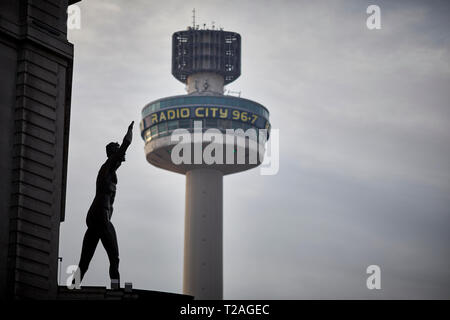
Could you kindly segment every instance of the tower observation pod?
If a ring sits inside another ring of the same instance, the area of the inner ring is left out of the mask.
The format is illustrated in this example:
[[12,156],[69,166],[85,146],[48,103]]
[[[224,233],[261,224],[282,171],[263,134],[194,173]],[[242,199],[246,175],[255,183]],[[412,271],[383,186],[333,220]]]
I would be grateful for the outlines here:
[[185,84],[187,93],[158,99],[147,104],[142,110],[141,135],[145,143],[145,152],[147,161],[157,167],[186,175],[183,293],[193,296],[197,299],[223,299],[223,176],[257,167],[263,160],[265,145],[270,133],[269,112],[264,106],[254,101],[230,95],[224,95],[224,86],[237,79],[241,72],[241,38],[238,33],[219,30],[200,29],[188,27],[187,30],[175,32],[172,37],[172,73],[174,77]]

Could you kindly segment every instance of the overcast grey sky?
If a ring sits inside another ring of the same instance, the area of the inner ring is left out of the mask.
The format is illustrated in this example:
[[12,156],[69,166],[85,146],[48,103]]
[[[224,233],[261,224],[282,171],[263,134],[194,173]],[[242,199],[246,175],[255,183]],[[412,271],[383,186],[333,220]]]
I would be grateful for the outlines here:
[[[69,39],[75,46],[66,218],[61,227],[60,255],[64,258],[62,267],[78,263],[85,226],[85,217],[94,195],[96,173],[106,157],[104,147],[109,141],[121,141],[129,121],[139,122],[141,109],[148,102],[162,97],[184,93],[184,86],[171,75],[171,34],[191,24],[192,8],[196,7],[198,23],[214,24],[242,35],[242,76],[228,87],[242,92],[242,96],[262,103],[270,110],[272,128],[280,128],[280,170],[276,176],[262,176],[258,169],[224,177],[224,299],[450,298],[450,4],[446,1],[161,1],[83,1],[78,5],[81,9],[81,29],[69,31]],[[135,288],[182,293],[185,176],[154,168],[145,161],[143,142],[135,125],[134,139],[125,162],[118,172],[118,188],[113,219],[119,238],[121,281],[132,281]],[[107,256],[100,244],[85,279],[85,285],[109,285]],[[381,290],[367,290],[366,285],[366,267],[372,264],[381,266]],[[368,30],[366,8],[371,3],[381,7],[381,30]]]

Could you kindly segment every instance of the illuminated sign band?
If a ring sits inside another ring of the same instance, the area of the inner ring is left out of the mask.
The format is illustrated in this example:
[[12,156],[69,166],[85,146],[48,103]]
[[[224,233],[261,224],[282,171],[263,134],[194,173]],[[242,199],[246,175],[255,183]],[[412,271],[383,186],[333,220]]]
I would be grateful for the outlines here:
[[230,120],[240,121],[259,128],[266,128],[268,121],[264,118],[254,113],[233,108],[226,107],[204,106],[199,106],[191,107],[185,106],[187,107],[179,107],[162,110],[152,113],[143,119],[145,129],[153,125],[164,122],[173,120],[190,119],[202,119],[204,118]]

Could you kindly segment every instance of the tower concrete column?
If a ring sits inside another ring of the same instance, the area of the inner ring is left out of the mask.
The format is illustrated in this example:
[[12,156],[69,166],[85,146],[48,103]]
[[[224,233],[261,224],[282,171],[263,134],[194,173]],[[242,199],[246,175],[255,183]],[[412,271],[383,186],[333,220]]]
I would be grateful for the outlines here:
[[186,197],[185,220],[184,262],[183,281],[183,293],[194,296],[197,299],[214,300],[219,300],[223,298],[223,173],[217,170],[209,169],[194,169],[186,172]]

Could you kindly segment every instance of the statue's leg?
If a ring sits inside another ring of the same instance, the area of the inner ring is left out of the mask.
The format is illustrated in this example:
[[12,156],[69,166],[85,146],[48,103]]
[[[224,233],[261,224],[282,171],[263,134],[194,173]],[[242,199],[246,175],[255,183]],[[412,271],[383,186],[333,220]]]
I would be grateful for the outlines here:
[[110,263],[109,273],[111,279],[118,279],[120,284],[119,263],[119,253],[116,233],[114,227],[110,221],[102,233],[100,238],[105,249],[107,253]]
[[98,230],[88,227],[83,240],[81,256],[79,264],[80,274],[80,281],[82,280],[88,268],[90,262],[93,256],[100,238]]

